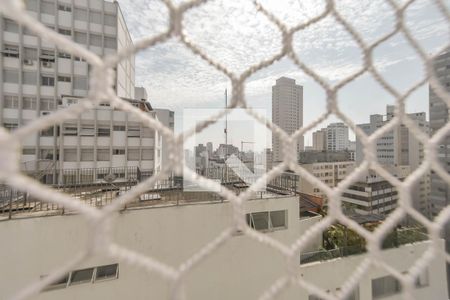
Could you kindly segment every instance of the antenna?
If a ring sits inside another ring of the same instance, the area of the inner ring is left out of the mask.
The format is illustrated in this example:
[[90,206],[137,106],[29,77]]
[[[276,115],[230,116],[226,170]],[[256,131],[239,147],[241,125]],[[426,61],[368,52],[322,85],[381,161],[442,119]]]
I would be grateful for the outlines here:
[[[228,132],[227,131],[227,113],[225,116],[225,127],[224,131],[225,135],[225,160],[228,154],[228,149],[227,142],[228,144],[227,136]],[[225,89],[225,109],[227,109],[227,89]]]

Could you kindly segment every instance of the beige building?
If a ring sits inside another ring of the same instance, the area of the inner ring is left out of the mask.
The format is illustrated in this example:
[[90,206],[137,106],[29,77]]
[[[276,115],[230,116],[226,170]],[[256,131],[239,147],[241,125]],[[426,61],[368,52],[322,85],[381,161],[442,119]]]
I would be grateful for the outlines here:
[[[328,162],[317,162],[305,164],[300,165],[316,177],[318,178],[330,187],[336,187],[338,183],[342,180],[354,169],[355,163],[352,161],[332,161]],[[324,198],[326,198],[325,193],[316,186],[305,180],[300,177],[298,185],[298,190],[299,192],[308,194]]]
[[318,151],[323,151],[327,150],[327,132],[326,128],[322,128],[322,129],[316,131],[312,133],[313,141],[313,150]]
[[[295,80],[290,78],[282,77],[276,80],[276,84],[272,88],[272,121],[288,134],[291,134],[303,126],[303,87],[296,84]],[[273,161],[276,162],[282,161],[283,155],[282,144],[278,137],[273,134],[272,139]],[[303,150],[304,146],[304,137],[302,136],[297,140],[296,150],[298,155]]]

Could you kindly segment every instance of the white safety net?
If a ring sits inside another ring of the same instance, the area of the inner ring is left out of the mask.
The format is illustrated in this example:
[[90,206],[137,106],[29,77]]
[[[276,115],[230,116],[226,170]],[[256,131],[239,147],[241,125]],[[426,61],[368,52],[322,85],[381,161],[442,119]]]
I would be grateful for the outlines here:
[[[406,25],[404,19],[408,6],[415,2],[411,0],[400,3],[394,0],[385,0],[396,16],[396,25],[392,31],[369,45],[360,33],[340,13],[334,0],[327,0],[323,12],[301,24],[289,27],[257,1],[253,2],[255,11],[263,14],[281,33],[283,46],[277,54],[250,67],[240,74],[234,73],[219,61],[213,59],[185,35],[182,24],[185,13],[203,5],[207,0],[198,0],[176,5],[167,0],[163,1],[169,12],[169,29],[159,35],[142,38],[119,53],[102,58],[76,43],[50,29],[27,14],[22,1],[0,0],[0,11],[3,15],[16,21],[40,37],[55,44],[58,48],[87,61],[91,65],[90,86],[87,100],[39,118],[11,133],[0,127],[0,179],[13,188],[24,191],[41,200],[75,210],[87,218],[91,227],[91,242],[84,251],[73,256],[67,264],[52,272],[47,277],[19,290],[13,299],[24,299],[36,294],[84,260],[97,254],[108,255],[150,272],[158,274],[173,285],[172,295],[174,299],[184,298],[182,287],[191,270],[230,239],[237,230],[258,242],[271,247],[286,257],[286,273],[265,290],[261,291],[261,299],[273,299],[282,291],[295,284],[324,299],[346,299],[372,265],[380,267],[400,281],[405,299],[413,299],[414,281],[435,256],[442,256],[450,263],[450,256],[439,247],[440,232],[450,217],[450,207],[445,207],[434,220],[427,219],[412,207],[410,191],[420,178],[432,170],[450,185],[450,176],[438,160],[437,149],[441,140],[450,133],[450,122],[430,137],[419,128],[405,113],[405,102],[408,96],[428,82],[443,101],[450,107],[450,96],[438,80],[433,67],[433,60],[417,41]],[[272,169],[246,191],[237,195],[225,188],[218,188],[218,183],[198,175],[183,164],[183,141],[204,129],[224,116],[230,110],[225,110],[196,126],[179,134],[175,134],[149,115],[118,97],[114,90],[114,67],[127,56],[174,38],[203,60],[229,78],[233,87],[228,109],[243,108],[259,122],[263,123],[283,142],[283,162]],[[81,203],[28,177],[20,172],[20,141],[29,135],[59,123],[67,118],[73,118],[104,103],[131,114],[145,126],[159,131],[168,141],[171,163],[147,180],[138,184],[101,210]],[[233,205],[234,225],[221,233],[212,241],[179,266],[171,266],[151,257],[142,255],[114,243],[110,238],[111,216],[171,171],[188,177],[207,189],[216,190]],[[265,182],[281,174],[286,169],[290,169],[325,192],[329,202],[328,214],[291,245],[285,245],[268,235],[255,231],[247,225],[243,205]],[[256,72],[269,66],[284,57],[289,58],[305,73],[316,81],[326,93],[326,111],[313,122],[307,124],[290,136],[269,120],[260,116],[246,104],[245,91],[246,80]],[[365,161],[335,187],[331,188],[297,164],[296,139],[321,123],[331,115],[335,115],[351,128],[364,146]],[[330,294],[298,275],[299,254],[311,238],[336,222],[340,222],[362,236],[367,242],[367,254],[336,295]],[[361,68],[349,76],[333,85],[324,80],[298,57],[293,48],[293,35],[326,18],[334,18],[354,40],[360,48],[364,59]],[[341,195],[346,188],[369,169],[374,170],[396,188],[399,194],[398,206],[374,232],[369,232],[343,213]],[[340,90],[355,79],[368,72],[396,101],[395,117],[369,137],[348,117],[339,110],[337,103],[337,95]],[[403,93],[398,91],[373,67],[373,50],[397,33],[401,33],[422,61],[426,76]],[[421,165],[403,181],[390,174],[376,161],[376,140],[403,123],[425,147],[425,157]],[[399,271],[382,260],[381,240],[407,215],[423,225],[429,233],[430,246],[405,274]],[[434,0],[434,4],[450,27],[450,13],[443,0]],[[443,41],[443,46],[448,46],[448,41]]]

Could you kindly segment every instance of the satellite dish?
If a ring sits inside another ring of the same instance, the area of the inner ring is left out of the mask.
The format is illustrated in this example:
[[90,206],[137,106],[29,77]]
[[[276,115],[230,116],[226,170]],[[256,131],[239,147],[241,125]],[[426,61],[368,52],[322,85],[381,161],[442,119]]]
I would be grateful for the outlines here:
[[117,176],[115,174],[111,173],[107,174],[109,175],[104,176],[103,180],[108,183],[112,183],[115,179],[116,181]]

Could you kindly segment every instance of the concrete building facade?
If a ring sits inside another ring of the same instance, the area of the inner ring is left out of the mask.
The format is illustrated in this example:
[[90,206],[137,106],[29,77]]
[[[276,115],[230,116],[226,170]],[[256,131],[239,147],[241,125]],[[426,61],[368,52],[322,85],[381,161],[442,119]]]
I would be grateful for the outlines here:
[[[175,112],[168,109],[162,109],[156,108],[155,111],[159,121],[174,132],[175,124]],[[161,148],[165,150],[163,151],[162,151],[160,156],[161,160],[161,165],[163,166],[167,165],[170,159],[169,157],[170,153],[167,149],[168,149],[168,144],[167,139],[163,136],[161,134]]]
[[[13,130],[26,124],[32,120],[79,101],[79,97],[85,97],[89,88],[89,74],[91,69],[87,62],[82,59],[64,52],[54,45],[36,36],[28,29],[7,18],[0,18],[0,38],[2,53],[0,60],[1,77],[0,92],[1,97],[0,114],[0,123],[9,130]],[[134,122],[124,113],[104,105],[96,109],[84,114],[79,119],[67,120],[63,124],[29,136],[23,142],[23,153],[22,160],[28,170],[32,168],[39,170],[42,166],[41,161],[47,161],[46,166],[53,165],[56,170],[68,168],[96,168],[113,167],[127,160],[123,167],[134,165],[147,173],[153,173],[159,163],[155,152],[159,146],[155,141],[157,133]],[[111,55],[133,43],[118,3],[100,0],[50,1],[26,0],[27,12],[50,28],[80,44],[100,56]],[[130,55],[119,63],[116,68],[114,87],[118,96],[130,100],[133,104],[152,114],[150,105],[135,100],[135,65],[134,56]],[[52,183],[62,183],[61,171],[59,176],[54,176]]]
[[[295,80],[286,77],[282,77],[276,80],[276,84],[272,88],[272,121],[288,134],[291,134],[303,126],[303,87],[296,84]],[[278,137],[272,134],[272,142],[273,158],[274,162],[282,161],[283,157],[282,146],[281,142]],[[298,140],[296,147],[297,154],[304,150],[304,138],[302,135]]]
[[322,128],[322,129],[316,131],[312,133],[313,143],[312,150],[317,151],[323,151],[327,150],[327,130],[326,128]]
[[[233,207],[226,201],[222,203],[194,203],[182,205],[169,204],[129,209],[112,217],[111,239],[118,245],[174,267],[180,266],[233,224]],[[9,258],[0,261],[0,298],[7,299],[26,286],[45,277],[53,270],[65,264],[91,242],[90,228],[82,215],[72,214],[55,216],[25,217],[0,223],[0,235],[9,242],[0,249],[0,256]],[[187,299],[257,299],[282,276],[286,276],[286,257],[271,247],[267,247],[243,234],[236,232],[233,236],[187,273],[183,287]],[[157,272],[150,272],[136,260],[118,259],[100,253],[90,257],[71,269],[65,277],[33,298],[40,300],[67,299],[147,299],[170,299],[173,283]],[[300,216],[298,196],[279,196],[245,201],[243,209],[249,226],[285,245],[290,245],[322,219],[318,214]],[[301,277],[327,292],[336,294],[368,255],[364,254],[305,263],[290,266]],[[399,283],[383,269],[374,267],[368,269],[357,284],[350,299],[382,299],[398,300],[403,299]],[[426,266],[411,295],[416,299],[448,299],[445,283],[445,259],[437,254]],[[381,255],[384,261],[400,272],[405,272],[417,261],[430,246],[428,240],[383,251]],[[286,289],[277,297],[282,300],[301,299],[319,299],[303,288],[295,286]],[[322,246],[322,235],[315,235],[302,253],[309,253]]]
[[[412,132],[404,125],[400,125],[377,140],[376,149],[377,158],[380,163],[387,166],[409,166],[411,172],[415,170],[422,163],[424,156],[424,146],[417,140]],[[413,204],[416,209],[426,216],[430,216],[430,204],[428,199],[430,190],[430,180],[429,175],[421,177],[420,184],[416,185],[413,194]],[[386,109],[386,115],[382,115],[378,114],[370,116],[370,123],[357,125],[367,134],[370,135],[382,126],[383,126],[394,117],[394,106],[388,105]],[[426,119],[426,112],[419,112],[417,113],[409,113],[408,115],[416,124],[420,128],[427,134],[429,131],[429,124]],[[364,159],[363,146],[357,138],[356,143],[356,162],[358,166]]]

